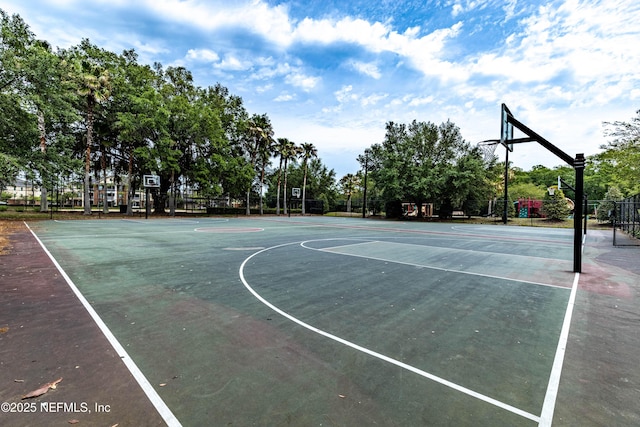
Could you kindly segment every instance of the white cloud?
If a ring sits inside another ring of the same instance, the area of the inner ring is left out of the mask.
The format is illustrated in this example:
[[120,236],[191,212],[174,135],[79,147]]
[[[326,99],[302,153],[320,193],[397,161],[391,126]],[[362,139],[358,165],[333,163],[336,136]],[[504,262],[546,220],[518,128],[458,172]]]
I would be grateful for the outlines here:
[[189,49],[186,56],[188,60],[200,61],[209,62],[216,62],[220,59],[219,55],[215,52],[211,50],[207,49]]
[[407,105],[411,106],[412,107],[421,106],[430,104],[434,102],[434,98],[433,96],[430,96],[426,97],[413,97],[408,100],[409,101]]
[[301,72],[294,72],[285,77],[285,82],[293,86],[301,88],[305,91],[309,91],[313,89],[317,86],[321,79],[318,77],[308,76]]
[[518,3],[518,0],[508,0],[503,7],[503,9],[505,13],[505,17],[503,22],[507,22],[508,21],[515,16],[516,12],[516,7]]
[[436,76],[445,80],[462,80],[466,78],[466,70],[462,67],[442,59],[446,52],[446,42],[451,39],[455,38],[461,30],[463,25],[461,21],[448,28],[436,30],[420,38],[410,37],[404,35],[392,34],[389,40],[391,51],[397,53],[406,57],[413,66],[427,76]]
[[226,54],[222,60],[213,64],[214,68],[226,71],[245,71],[251,69],[253,65],[251,61],[239,58],[232,54]]
[[[407,58],[411,64],[426,75],[437,76],[446,79],[463,79],[462,70],[450,63],[441,59],[446,50],[446,42],[459,34],[463,24],[459,22],[448,28],[436,30],[422,37],[417,37],[420,32],[420,27],[411,27],[406,29],[404,33],[400,33],[392,29],[389,25],[378,22],[371,23],[365,20],[346,17],[339,20],[305,18],[295,28],[292,39],[296,41],[309,44],[314,43],[329,44],[341,42],[355,44],[373,53],[392,52]],[[353,66],[362,66],[357,70],[373,77],[379,75],[379,71],[369,65],[367,69],[360,64],[354,62]]]
[[255,89],[257,93],[264,93],[269,91],[273,89],[274,85],[271,83],[270,83],[263,86],[256,86]]
[[487,6],[487,1],[471,0],[455,0],[452,5],[452,9],[451,13],[453,17],[457,17],[459,15],[463,13],[467,13],[475,9],[482,9]]
[[[520,29],[507,37],[504,48],[481,53],[467,65],[469,75],[486,76],[501,80],[501,87],[492,87],[499,94],[521,89],[524,98],[533,97],[538,108],[545,109],[547,105],[562,102],[572,106],[593,105],[603,105],[631,93],[638,85],[637,71],[640,67],[640,59],[629,46],[635,46],[640,40],[640,33],[637,29],[637,20],[640,13],[640,4],[627,0],[583,2],[576,0],[568,0],[561,4],[549,4],[539,7],[534,13],[520,21]],[[463,91],[471,92],[475,89],[471,87]]]
[[342,104],[351,101],[357,100],[358,96],[353,93],[353,85],[348,85],[343,87],[339,90],[334,93],[335,97],[338,102]]
[[464,10],[462,5],[458,3],[455,3],[452,7],[452,16],[456,17],[457,16],[463,12]]
[[292,72],[292,66],[286,62],[281,63],[273,64],[266,64],[258,68],[255,72],[251,74],[250,78],[256,80],[269,80],[273,79],[277,77],[286,75]]
[[211,2],[203,0],[143,0],[146,7],[165,19],[173,22],[178,21],[190,25],[195,25],[202,29],[211,30],[223,28],[244,29],[251,33],[258,34],[284,47],[290,44],[292,30],[287,8],[284,4],[273,7],[262,0],[230,2]]
[[356,19],[349,17],[345,17],[337,21],[328,19],[315,20],[310,18],[306,18],[297,25],[293,34],[293,38],[298,41],[309,43],[316,43],[329,44],[337,42],[344,42],[360,45],[375,52],[378,52],[385,49],[385,40],[390,31],[384,24],[377,22],[373,23],[360,19]]
[[360,99],[360,104],[362,107],[373,106],[378,104],[381,100],[385,99],[390,95],[386,94],[373,94],[368,96],[362,97]]
[[[271,118],[278,135],[283,135],[296,142],[309,142],[319,147],[319,153],[323,160],[329,155],[340,157],[345,157],[347,151],[351,151],[361,153],[373,143],[382,142],[384,135],[384,126],[358,126],[357,123],[349,122],[349,124],[331,125],[307,121],[302,122],[290,116],[281,116],[274,114]],[[357,163],[353,155],[353,162]],[[345,173],[348,171],[340,171]]]
[[285,92],[274,98],[274,102],[286,102],[295,100],[298,97],[294,94],[287,93]]
[[[408,59],[408,63],[426,75],[441,77],[445,79],[461,79],[463,69],[440,59],[445,51],[447,42],[459,33],[462,23],[457,23],[449,28],[439,29],[419,38],[420,28],[415,26],[400,32],[392,28],[390,23],[373,22],[348,16],[337,19],[316,19],[308,17],[296,23],[289,15],[287,5],[272,6],[263,0],[231,2],[196,0],[143,0],[142,4],[150,11],[168,22],[179,23],[197,27],[209,33],[220,30],[242,31],[259,36],[281,51],[294,43],[313,44],[351,43],[373,53],[392,52]],[[230,56],[218,64],[218,68],[229,70],[248,70],[248,61]],[[358,62],[353,64],[356,70],[375,79],[381,78],[382,73],[377,65]],[[309,89],[318,84],[319,78],[311,77],[302,79],[298,76],[290,79],[293,84]],[[213,56],[208,60],[215,61],[213,54],[223,56],[223,51],[194,50],[188,59],[207,60],[207,53]],[[475,7],[473,2],[464,8]]]
[[382,75],[378,67],[375,63],[366,63],[358,61],[352,61],[350,64],[351,67],[360,73],[366,75],[375,79],[380,79]]

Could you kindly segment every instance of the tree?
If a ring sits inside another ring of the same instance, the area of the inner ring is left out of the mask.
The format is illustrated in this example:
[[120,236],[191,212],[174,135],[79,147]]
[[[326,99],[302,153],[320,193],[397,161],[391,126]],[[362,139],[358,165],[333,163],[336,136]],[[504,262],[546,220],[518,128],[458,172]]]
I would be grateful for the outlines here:
[[617,121],[613,122],[604,122],[605,130],[605,137],[611,138],[606,145],[601,146],[605,151],[596,156],[601,171],[610,175],[609,182],[619,187],[623,194],[627,196],[640,192],[640,151],[640,110],[638,110],[630,122]]
[[615,206],[615,202],[623,199],[623,196],[620,190],[616,186],[611,186],[605,195],[605,200],[598,206],[596,218],[599,222],[611,221],[614,217]]
[[287,142],[289,143],[285,143],[280,154],[284,161],[284,175],[283,194],[284,214],[287,215],[288,211],[288,206],[287,199],[288,201],[287,184],[287,166],[289,161],[295,161],[300,153],[300,147],[294,143],[290,141]]
[[[280,206],[281,187],[283,172],[283,163],[284,165],[285,175],[286,173],[287,161],[286,163],[285,159],[289,159],[291,155],[292,148],[295,144],[286,138],[277,138],[275,148],[275,152],[279,157],[279,162],[277,184],[276,207],[276,214],[280,215]],[[285,189],[285,206],[286,204],[286,187]],[[285,209],[285,215],[286,213],[286,207]]]
[[[18,173],[25,173],[40,186],[43,199],[41,205],[46,208],[46,186],[58,175],[69,177],[80,171],[79,162],[84,159],[85,213],[91,213],[91,177],[106,180],[107,172],[113,173],[114,185],[119,182],[121,173],[127,173],[131,200],[144,173],[157,173],[161,178],[161,188],[154,194],[155,212],[164,211],[169,190],[169,207],[175,208],[175,193],[179,183],[188,183],[203,197],[215,197],[225,193],[235,198],[252,186],[259,168],[261,188],[269,165],[273,130],[266,114],[254,117],[253,126],[241,100],[219,84],[205,89],[195,86],[190,72],[182,67],[141,66],[133,49],[117,55],[99,48],[85,39],[77,46],[54,53],[46,42],[38,41],[18,15],[10,17],[1,10],[0,57],[0,159],[3,183],[13,181]],[[243,145],[250,138],[252,147]]]
[[259,193],[260,203],[260,211],[262,214],[262,205],[264,170],[270,156],[270,148],[273,143],[273,130],[269,119],[266,114],[260,115],[254,114],[245,124],[245,129],[244,144],[245,152],[249,159],[251,166],[254,171],[254,176],[248,186],[246,194],[246,215],[250,215],[250,198],[257,170],[258,160],[261,160],[260,174],[258,179],[260,183]]
[[112,113],[115,119],[113,126],[118,136],[118,146],[114,155],[114,173],[116,177],[120,171],[127,176],[126,186],[128,191],[127,204],[127,215],[133,215],[132,202],[143,172],[142,160],[148,157],[149,150],[147,144],[151,141],[157,141],[165,135],[169,112],[163,104],[157,87],[160,83],[160,77],[151,67],[139,65],[137,61],[137,54],[132,50],[122,52],[120,71],[113,78],[112,82],[115,87]]
[[428,201],[436,204],[445,217],[455,208],[462,207],[463,202],[471,197],[475,199],[486,198],[493,192],[490,176],[490,166],[484,165],[482,153],[477,149],[472,149],[468,143],[464,141],[457,126],[449,121],[436,125],[430,122],[418,122],[414,120],[410,125],[387,123],[385,139],[382,144],[372,146],[370,151],[371,167],[371,174],[386,201],[397,204],[404,201],[415,203],[418,207],[419,216],[422,212],[421,205]]
[[230,94],[228,89],[218,83],[212,87],[208,87],[204,94],[208,106],[216,112],[223,132],[223,144],[219,148],[218,154],[211,159],[211,165],[212,177],[220,187],[223,193],[231,197],[240,197],[251,184],[255,177],[255,171],[247,160],[244,149],[244,142],[246,138],[246,129],[250,119],[244,107],[240,97]]
[[[254,142],[252,146],[256,151],[256,161],[259,166],[259,180],[260,184],[259,191],[259,203],[260,215],[263,215],[263,203],[264,189],[265,171],[275,147],[273,136],[274,132],[270,121],[267,115],[253,115],[249,122],[249,133]],[[247,197],[247,207],[249,203],[249,199]]]
[[351,174],[347,174],[341,178],[339,182],[339,185],[343,194],[347,197],[346,206],[346,210],[349,214],[351,212],[352,196],[355,190],[358,186],[360,182],[356,175]]
[[486,164],[482,152],[477,148],[469,147],[469,151],[461,153],[455,163],[445,170],[444,194],[441,196],[440,217],[452,216],[454,208],[461,208],[468,216],[480,214],[483,207],[493,195],[493,191],[491,171],[491,164]]
[[4,151],[2,139],[8,142],[7,149],[16,164],[20,164],[22,169],[28,169],[38,171],[33,176],[35,182],[39,183],[41,196],[40,207],[41,211],[47,211],[47,186],[51,184],[55,177],[63,171],[73,169],[74,165],[71,156],[71,124],[78,119],[71,105],[72,97],[62,70],[60,56],[52,52],[48,43],[37,39],[24,22],[17,15],[10,18],[1,10],[2,20],[0,48],[0,106],[3,113],[0,119],[0,151]]
[[[311,158],[307,165],[306,200],[324,200],[324,209],[328,210],[336,204],[336,201],[339,197],[336,180],[335,171],[326,167],[319,158]],[[272,172],[267,173],[266,180],[268,184],[268,190],[266,194],[266,199],[271,207],[276,208],[278,196],[282,192],[278,192],[278,179],[282,180],[281,176],[279,177],[280,168],[276,168]],[[293,163],[287,167],[288,184],[295,187],[302,187],[304,179],[304,169],[302,164]]]
[[529,199],[540,200],[544,198],[547,188],[543,188],[532,183],[517,183],[519,184],[510,185],[508,189],[511,196],[510,199],[518,199],[522,198]]
[[552,189],[553,195],[548,192],[546,193],[543,201],[543,205],[541,210],[545,215],[548,220],[559,221],[565,220],[567,218],[571,211],[568,205],[567,200],[562,190],[552,186],[553,190]]
[[68,56],[69,77],[75,84],[76,91],[80,98],[85,115],[86,137],[85,154],[84,203],[84,215],[91,215],[90,189],[91,181],[91,151],[94,143],[93,138],[95,109],[102,102],[107,100],[111,94],[111,79],[109,70],[105,66],[105,57],[109,56],[109,53],[90,44],[89,40],[84,39],[78,47],[73,48]]
[[317,150],[313,144],[309,143],[304,143],[300,145],[301,151],[301,156],[303,163],[304,177],[303,175],[302,198],[302,215],[306,215],[305,214],[306,186],[307,182],[308,163],[311,158],[317,157]]
[[16,158],[2,153],[0,151],[0,193],[8,186],[13,183],[18,174],[20,170],[20,165]]

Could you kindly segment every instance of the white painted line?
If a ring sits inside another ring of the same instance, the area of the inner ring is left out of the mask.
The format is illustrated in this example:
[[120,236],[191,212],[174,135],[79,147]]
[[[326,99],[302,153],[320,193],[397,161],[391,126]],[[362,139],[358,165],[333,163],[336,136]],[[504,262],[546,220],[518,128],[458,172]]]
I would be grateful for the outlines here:
[[25,221],[25,224],[35,238],[56,267],[69,286],[80,301],[131,373],[156,409],[165,422],[170,427],[181,427],[181,424],[152,386],[128,354],[96,312],[52,255]]
[[[352,243],[348,244],[329,247],[328,248],[316,249],[316,250],[329,252],[338,251],[344,248],[348,248],[358,246],[367,245],[375,243],[380,243],[379,241],[375,240],[367,240],[369,241],[365,241],[357,243]],[[339,238],[335,238],[337,239],[331,239],[334,240],[343,240]],[[307,248],[310,249],[315,249],[313,248]],[[306,248],[308,247],[302,246]]]
[[[50,237],[44,238],[43,237],[42,241],[58,240],[70,239],[68,240],[89,238],[93,239],[101,237],[99,234],[89,234],[79,235],[75,235],[58,235]],[[108,237],[124,237],[149,236],[150,232],[137,232],[115,233],[110,233]],[[193,229],[184,230],[162,231],[154,231],[152,232],[154,236],[169,234],[175,234],[194,233]]]
[[562,327],[556,352],[542,409],[539,425],[541,427],[549,427],[552,425],[553,417],[559,386],[570,327],[577,291],[580,273],[575,273],[575,275]]
[[262,303],[284,317],[313,332],[349,347],[409,371],[455,390],[523,417],[531,420],[535,422],[539,422],[539,417],[530,413],[474,391],[412,366],[361,346],[317,328],[302,321],[282,310],[265,299],[252,288],[244,277],[244,269],[248,261],[254,257],[266,251],[291,245],[305,243],[303,242],[294,242],[273,246],[254,253],[244,260],[239,269],[240,278],[244,286]]
[[[564,286],[511,278],[467,271],[451,269],[423,264],[413,263],[366,255],[352,254],[332,251],[333,248],[325,249],[318,249],[303,245],[308,242],[306,241],[301,243],[301,246],[307,249],[339,255],[370,259],[379,261],[388,262],[416,267],[421,267],[434,270],[482,277],[519,283],[529,284],[554,288],[558,289],[569,290],[570,288]],[[356,244],[352,245],[345,245],[340,247],[356,246]],[[321,239],[324,240],[335,240],[333,239]]]
[[121,219],[121,221],[126,222],[137,223],[141,224],[145,224],[145,225],[149,224],[149,221],[147,220],[129,219]]
[[222,250],[233,251],[250,251],[248,250],[254,251],[264,249],[264,247],[224,247],[226,248],[222,248]]

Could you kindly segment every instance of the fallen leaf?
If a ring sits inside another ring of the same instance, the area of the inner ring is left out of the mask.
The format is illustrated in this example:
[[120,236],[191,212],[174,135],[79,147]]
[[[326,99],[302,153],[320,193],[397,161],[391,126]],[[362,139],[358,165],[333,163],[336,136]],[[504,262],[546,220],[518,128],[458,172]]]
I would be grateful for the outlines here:
[[62,377],[58,379],[52,382],[46,384],[35,390],[30,392],[23,396],[22,395],[22,399],[37,397],[45,393],[50,389],[48,388],[55,389],[58,383],[62,381]]
[[4,333],[8,332],[9,328],[10,327],[3,327],[1,328],[0,329],[0,333]]
[[25,381],[22,379],[14,379],[14,382],[18,383],[22,383]]
[[166,383],[163,383],[159,384],[160,387],[162,387],[166,386]]
[[80,421],[76,419],[72,419],[67,422],[70,424],[76,424],[80,422]]
[[49,384],[47,384],[27,394],[22,396],[22,399],[37,397],[41,395],[46,393],[49,389]]
[[341,394],[338,395],[339,398],[344,398],[342,399],[346,398],[346,396]]

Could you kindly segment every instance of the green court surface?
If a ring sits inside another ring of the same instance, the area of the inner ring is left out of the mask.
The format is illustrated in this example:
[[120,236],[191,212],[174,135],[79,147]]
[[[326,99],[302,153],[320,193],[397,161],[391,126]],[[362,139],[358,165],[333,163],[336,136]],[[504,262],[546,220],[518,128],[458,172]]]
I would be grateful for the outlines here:
[[576,285],[572,271],[573,230],[483,225],[373,221],[345,218],[295,217],[154,219],[67,221],[51,221],[28,224],[40,239],[182,425],[284,426],[429,425],[484,426],[536,426],[552,415],[559,372],[557,352],[563,345],[563,327]]

